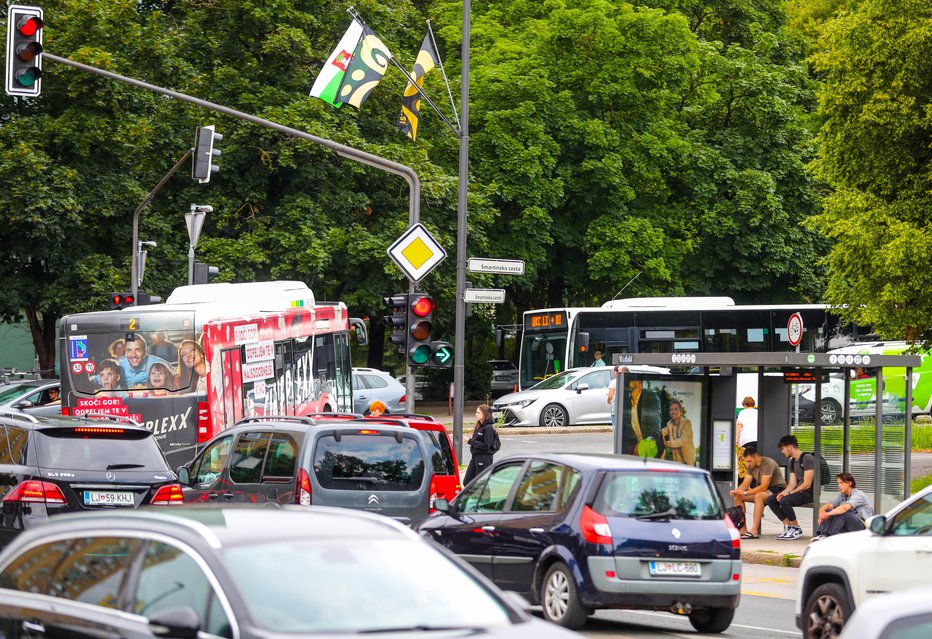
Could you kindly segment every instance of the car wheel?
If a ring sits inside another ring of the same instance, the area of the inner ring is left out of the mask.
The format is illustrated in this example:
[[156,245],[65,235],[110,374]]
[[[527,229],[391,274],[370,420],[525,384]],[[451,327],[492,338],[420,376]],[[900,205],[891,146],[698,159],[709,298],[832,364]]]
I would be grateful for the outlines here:
[[808,639],[836,639],[840,634],[842,629],[850,614],[850,608],[847,597],[841,585],[834,583],[828,583],[820,586],[811,594],[807,601],[804,617],[805,630],[803,635]]
[[834,424],[838,422],[841,408],[838,402],[832,399],[822,399],[821,404],[821,419],[823,424]]
[[701,633],[720,633],[725,631],[731,624],[736,610],[732,608],[707,608],[694,611],[690,613],[689,618],[690,622],[697,631]]
[[540,426],[554,428],[569,426],[569,420],[567,412],[563,407],[558,404],[548,404],[542,411],[540,417]]
[[551,622],[570,629],[576,629],[581,628],[592,613],[589,609],[583,607],[579,599],[576,583],[567,566],[561,563],[556,563],[548,570],[542,584],[540,598],[545,619]]

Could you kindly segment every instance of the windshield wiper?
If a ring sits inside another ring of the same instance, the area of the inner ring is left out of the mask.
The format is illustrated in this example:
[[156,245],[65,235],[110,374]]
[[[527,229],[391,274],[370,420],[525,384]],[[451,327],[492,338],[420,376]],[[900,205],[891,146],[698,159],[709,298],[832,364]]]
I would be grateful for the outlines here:
[[676,510],[672,508],[665,511],[659,511],[652,513],[637,516],[636,519],[641,520],[668,519],[672,516],[677,514]]
[[120,463],[116,464],[111,464],[106,467],[107,470],[125,469],[136,468],[140,468],[145,466],[145,464],[133,463]]

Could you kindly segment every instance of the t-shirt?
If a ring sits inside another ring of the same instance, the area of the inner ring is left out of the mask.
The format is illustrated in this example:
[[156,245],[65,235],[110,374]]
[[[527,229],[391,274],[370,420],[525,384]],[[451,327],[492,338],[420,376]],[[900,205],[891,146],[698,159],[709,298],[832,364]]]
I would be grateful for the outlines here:
[[[798,487],[802,485],[804,480],[804,474],[806,470],[810,470],[814,472],[815,466],[815,457],[811,454],[803,453],[798,462],[794,459],[790,457],[788,464],[790,471],[796,475],[796,486]],[[811,484],[808,490],[812,490]]]
[[753,468],[749,468],[748,472],[759,486],[763,477],[770,477],[770,483],[767,489],[777,493],[784,488],[786,484],[782,470],[775,460],[771,458],[762,456],[760,466]]
[[738,414],[736,421],[742,423],[742,428],[739,439],[739,444],[743,447],[746,443],[758,441],[758,409],[754,408],[744,408]]
[[852,509],[861,519],[865,520],[873,515],[873,509],[865,494],[861,490],[854,488],[848,496],[840,492],[830,502],[833,507],[837,507],[845,503],[850,504]]

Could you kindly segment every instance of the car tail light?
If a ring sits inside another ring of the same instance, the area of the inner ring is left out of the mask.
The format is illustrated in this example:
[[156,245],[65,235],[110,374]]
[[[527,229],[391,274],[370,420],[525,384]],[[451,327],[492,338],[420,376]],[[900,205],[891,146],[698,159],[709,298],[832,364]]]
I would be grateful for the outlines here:
[[3,502],[36,503],[44,503],[52,505],[64,505],[66,501],[61,489],[55,484],[37,480],[27,480],[17,485],[3,498]]
[[175,483],[167,485],[161,486],[157,491],[150,502],[151,505],[182,505],[184,501],[184,496],[180,484]]
[[436,499],[441,498],[437,487],[436,480],[432,477],[430,484],[429,491],[430,495],[429,502],[429,511],[432,512],[434,511],[434,503]]
[[591,543],[613,545],[611,530],[606,518],[592,509],[588,504],[583,509],[580,519],[580,526],[584,539]]
[[101,427],[76,427],[73,432],[84,434],[121,434],[125,433],[125,429],[121,428]]
[[403,394],[399,400],[397,401],[398,405],[402,405],[405,404],[406,400],[406,394]]
[[62,406],[62,415],[65,416],[70,416],[71,414],[71,408],[67,406]]
[[209,404],[206,402],[198,402],[197,407],[197,443],[203,443],[208,441],[211,436],[211,417]]
[[295,503],[305,506],[311,505],[311,485],[309,476],[305,469],[301,468],[298,471],[296,478],[295,495]]
[[740,549],[740,534],[739,530],[735,525],[729,516],[726,513],[725,518],[725,522],[729,532],[731,539],[731,547],[734,549]]

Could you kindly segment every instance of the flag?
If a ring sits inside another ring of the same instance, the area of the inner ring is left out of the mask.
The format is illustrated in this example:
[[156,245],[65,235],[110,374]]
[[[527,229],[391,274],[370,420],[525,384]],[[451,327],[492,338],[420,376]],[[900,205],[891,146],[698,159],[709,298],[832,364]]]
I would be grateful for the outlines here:
[[391,54],[387,48],[368,26],[363,26],[363,33],[345,74],[338,93],[338,101],[359,108],[368,97],[372,90],[378,85],[387,69]]
[[363,33],[362,25],[354,19],[341,39],[323,66],[320,73],[315,81],[310,93],[310,97],[317,97],[336,107],[340,107],[340,102],[337,98],[338,91],[342,84],[344,76],[352,59]]
[[[420,95],[413,85],[408,82],[403,97],[401,111],[399,116],[398,125],[402,132],[412,139],[416,139],[421,101]],[[433,40],[428,32],[423,41],[410,77],[419,87],[423,87],[423,77],[437,66],[439,58],[433,44]]]

